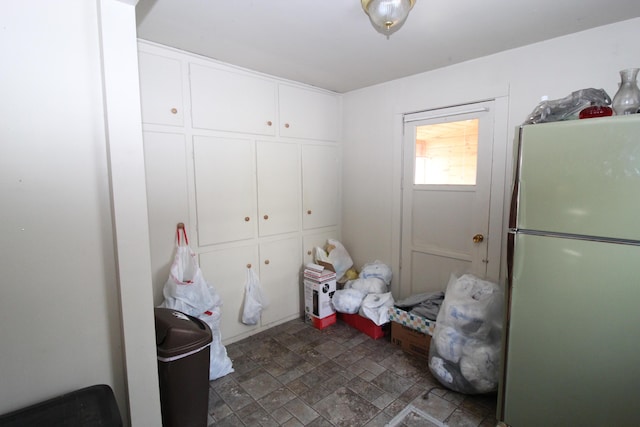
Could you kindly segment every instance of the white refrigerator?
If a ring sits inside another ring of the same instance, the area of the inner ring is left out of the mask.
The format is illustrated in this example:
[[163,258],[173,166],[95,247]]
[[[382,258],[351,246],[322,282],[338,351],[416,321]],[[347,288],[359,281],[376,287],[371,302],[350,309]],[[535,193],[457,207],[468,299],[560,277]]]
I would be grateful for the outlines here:
[[507,313],[499,419],[512,427],[543,426],[640,426],[640,114],[627,116],[588,119],[522,126],[520,130],[509,230]]

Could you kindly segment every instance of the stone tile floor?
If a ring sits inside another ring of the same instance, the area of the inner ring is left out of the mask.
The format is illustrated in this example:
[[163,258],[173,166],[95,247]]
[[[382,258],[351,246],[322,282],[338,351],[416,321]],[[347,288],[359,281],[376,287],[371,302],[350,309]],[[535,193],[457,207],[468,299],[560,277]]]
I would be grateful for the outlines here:
[[[339,321],[321,331],[301,319],[290,321],[225,347],[236,372],[211,382],[209,392],[209,426],[384,426],[390,423],[395,426],[439,426],[416,414],[421,412],[451,427],[496,427],[496,394],[474,396],[462,395],[443,388],[431,374],[425,360],[407,354],[391,343],[388,336],[376,340]],[[408,412],[406,408],[418,408]]]

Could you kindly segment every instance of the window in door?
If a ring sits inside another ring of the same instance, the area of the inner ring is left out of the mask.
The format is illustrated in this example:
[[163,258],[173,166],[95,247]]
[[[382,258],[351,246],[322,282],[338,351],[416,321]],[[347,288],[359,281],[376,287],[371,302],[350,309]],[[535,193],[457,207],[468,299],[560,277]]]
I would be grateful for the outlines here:
[[476,185],[476,180],[478,145],[478,119],[465,120],[416,126],[415,151],[415,184],[460,185]]

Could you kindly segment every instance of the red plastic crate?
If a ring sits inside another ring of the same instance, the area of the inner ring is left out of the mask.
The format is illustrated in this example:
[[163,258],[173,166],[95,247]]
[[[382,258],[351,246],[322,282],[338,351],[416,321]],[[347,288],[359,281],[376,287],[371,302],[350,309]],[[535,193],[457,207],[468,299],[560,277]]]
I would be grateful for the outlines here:
[[384,327],[388,325],[377,325],[369,319],[364,317],[357,314],[338,313],[339,318],[346,323],[351,326],[366,334],[374,339],[378,339],[384,337],[387,332],[388,328]]

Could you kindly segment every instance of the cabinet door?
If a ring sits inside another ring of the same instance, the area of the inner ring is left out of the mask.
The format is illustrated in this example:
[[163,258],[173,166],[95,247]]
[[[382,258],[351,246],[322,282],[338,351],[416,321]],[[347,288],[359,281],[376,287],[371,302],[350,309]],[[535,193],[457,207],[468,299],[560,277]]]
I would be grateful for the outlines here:
[[308,89],[280,84],[279,89],[280,135],[288,137],[334,141],[338,140],[339,118],[339,100],[338,96]]
[[193,128],[210,129],[268,135],[275,135],[275,109],[276,83],[267,80],[234,72],[191,64],[190,71],[192,114]]
[[267,325],[271,323],[293,318],[297,315],[301,315],[301,309],[302,305],[300,287],[301,289],[300,277],[302,256],[299,236],[260,244],[260,279],[263,290],[268,299],[269,305],[262,313],[262,325]]
[[258,211],[259,231],[261,236],[266,236],[283,233],[299,231],[300,226],[300,198],[301,186],[300,157],[298,145],[276,142],[258,141],[256,145],[258,201]]
[[314,262],[314,248],[319,247],[325,249],[326,244],[328,239],[332,239],[339,240],[338,232],[334,228],[334,230],[325,231],[323,232],[305,235],[303,238],[303,262],[306,266],[307,263]]
[[239,335],[255,329],[260,325],[245,325],[241,322],[247,274],[247,266],[251,265],[257,272],[258,251],[256,245],[248,245],[203,253],[199,255],[200,265],[205,278],[221,297],[223,303],[220,326],[223,340],[227,341]]
[[253,238],[257,232],[256,210],[255,167],[254,144],[252,140],[197,136],[193,136],[194,154],[196,207],[198,226],[198,241],[201,246]]
[[179,60],[139,51],[139,66],[141,99],[142,119],[143,123],[183,126],[183,105],[181,64]]
[[154,304],[160,304],[163,299],[162,291],[169,274],[175,251],[175,231],[177,223],[184,222],[189,231],[188,186],[185,141],[183,134],[151,132],[143,132],[144,146],[145,171],[148,211],[151,260],[151,265],[153,276]]
[[339,152],[337,147],[322,145],[303,145],[302,150],[303,196],[303,229],[310,229],[337,225],[339,216]]

